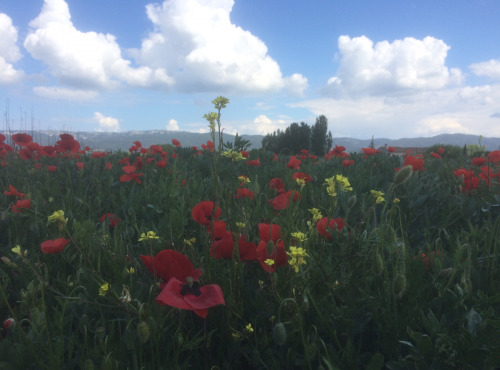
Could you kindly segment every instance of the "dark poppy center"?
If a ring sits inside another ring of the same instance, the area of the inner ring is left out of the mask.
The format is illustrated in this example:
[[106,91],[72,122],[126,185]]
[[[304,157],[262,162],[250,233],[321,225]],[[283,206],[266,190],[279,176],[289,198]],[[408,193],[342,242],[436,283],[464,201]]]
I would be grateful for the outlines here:
[[198,282],[193,282],[190,284],[188,283],[182,286],[180,293],[182,296],[189,294],[199,297],[201,294],[200,286]]

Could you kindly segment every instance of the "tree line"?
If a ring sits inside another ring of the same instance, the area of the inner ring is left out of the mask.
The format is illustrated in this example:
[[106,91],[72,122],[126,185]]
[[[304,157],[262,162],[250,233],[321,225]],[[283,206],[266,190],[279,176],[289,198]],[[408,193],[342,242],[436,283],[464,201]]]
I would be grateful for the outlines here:
[[279,129],[271,134],[267,134],[262,141],[262,148],[277,153],[299,154],[301,150],[309,150],[309,153],[321,156],[328,152],[332,145],[333,139],[330,131],[328,131],[328,119],[323,115],[316,118],[315,124],[311,127],[306,123],[302,122],[299,124],[294,122],[284,130]]

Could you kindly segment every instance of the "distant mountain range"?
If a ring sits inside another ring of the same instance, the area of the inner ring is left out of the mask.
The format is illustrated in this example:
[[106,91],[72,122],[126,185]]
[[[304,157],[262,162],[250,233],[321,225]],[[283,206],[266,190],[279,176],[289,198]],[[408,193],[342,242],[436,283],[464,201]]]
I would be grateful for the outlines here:
[[[195,133],[183,131],[153,130],[146,131],[104,132],[69,132],[84,146],[88,146],[95,150],[127,151],[132,146],[134,141],[140,141],[145,148],[155,144],[171,144],[172,139],[178,139],[183,147],[195,146],[200,147],[212,138],[209,133]],[[398,139],[374,138],[374,147],[377,148],[385,145],[397,147],[428,147],[436,144],[461,146],[473,144],[479,144],[480,137],[476,135],[458,134],[444,134],[431,137],[405,138]],[[361,148],[370,146],[371,139],[364,140],[346,137],[333,137],[333,144],[345,146],[348,152],[360,152]],[[53,145],[59,138],[60,131],[30,131],[26,132],[34,137],[34,141],[44,145]],[[481,143],[488,151],[500,149],[500,138],[493,138],[481,137]],[[264,135],[240,135],[251,143],[250,149],[260,149]],[[234,135],[223,134],[223,142],[234,142]],[[6,137],[10,135],[6,132],[2,132]]]

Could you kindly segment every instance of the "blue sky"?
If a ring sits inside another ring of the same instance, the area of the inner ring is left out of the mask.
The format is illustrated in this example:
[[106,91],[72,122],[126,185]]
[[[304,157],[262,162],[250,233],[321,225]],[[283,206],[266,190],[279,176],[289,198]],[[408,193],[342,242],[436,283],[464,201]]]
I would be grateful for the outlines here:
[[[430,136],[445,133],[466,133],[500,138],[500,2],[496,0],[409,0],[347,1],[319,0],[311,2],[292,0],[170,0],[155,3],[141,0],[29,0],[0,0],[0,98],[12,129],[34,128],[70,131],[120,131],[160,129],[202,132],[209,130],[202,116],[213,109],[210,102],[218,95],[229,97],[230,103],[223,113],[222,122],[227,133],[265,134],[297,122],[313,124],[317,116],[325,114],[334,137],[391,138]],[[2,126],[8,121],[4,113]]]

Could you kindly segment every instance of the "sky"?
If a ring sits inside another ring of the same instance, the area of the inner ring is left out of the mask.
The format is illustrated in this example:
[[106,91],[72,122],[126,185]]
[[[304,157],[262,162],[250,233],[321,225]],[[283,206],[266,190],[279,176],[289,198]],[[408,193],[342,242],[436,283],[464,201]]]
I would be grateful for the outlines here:
[[227,133],[264,135],[304,121],[312,126],[319,115],[326,115],[333,137],[386,138],[428,137],[446,133],[463,133],[500,138],[500,0],[314,0],[167,0],[159,3],[142,0],[0,0],[0,108],[2,112],[2,127],[13,130],[48,129],[70,132],[162,130],[208,132],[208,124],[203,115],[214,110],[211,101],[222,95],[231,101],[222,112],[222,126]]

